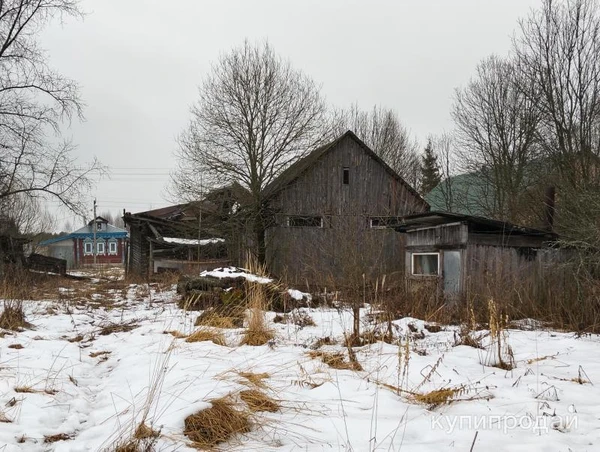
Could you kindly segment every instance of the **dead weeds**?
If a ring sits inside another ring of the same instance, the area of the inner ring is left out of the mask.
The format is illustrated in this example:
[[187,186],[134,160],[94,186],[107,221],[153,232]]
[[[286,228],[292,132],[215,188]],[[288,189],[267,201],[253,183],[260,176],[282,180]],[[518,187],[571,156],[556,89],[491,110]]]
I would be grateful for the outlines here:
[[201,448],[210,449],[221,443],[226,442],[236,435],[249,432],[251,429],[251,425],[248,411],[243,411],[235,407],[235,403],[230,396],[217,399],[210,400],[211,407],[200,411],[185,418],[184,425],[184,434],[197,446]]
[[240,398],[248,407],[253,412],[277,412],[280,408],[280,404],[275,400],[265,393],[256,389],[248,389],[240,392]]
[[63,433],[59,433],[61,434],[49,435],[44,436],[44,442],[45,444],[49,443],[53,443],[61,441],[67,441],[72,439],[74,435]]
[[223,346],[227,345],[223,334],[217,331],[211,329],[205,328],[200,328],[194,332],[185,339],[185,342],[191,343],[200,342],[210,341],[217,345]]
[[344,353],[338,352],[327,352],[316,350],[314,350],[307,353],[313,359],[319,359],[325,364],[334,369],[341,370],[353,370],[358,371],[363,370],[359,363],[350,361],[346,361]]

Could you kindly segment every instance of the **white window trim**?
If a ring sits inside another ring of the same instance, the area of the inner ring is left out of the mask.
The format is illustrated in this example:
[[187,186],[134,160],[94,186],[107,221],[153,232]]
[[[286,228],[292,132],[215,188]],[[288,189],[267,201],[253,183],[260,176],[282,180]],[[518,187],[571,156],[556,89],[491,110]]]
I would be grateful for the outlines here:
[[[287,227],[298,228],[302,227],[319,228],[324,228],[324,218],[323,216],[313,215],[288,215],[286,218],[286,225]],[[301,217],[319,217],[320,219],[320,225],[318,226],[310,226],[304,225],[306,226],[292,226],[290,223],[290,219],[293,218],[298,218]]]
[[[91,241],[84,241],[83,244],[83,249],[84,255],[92,255],[93,253],[93,242]],[[88,244],[89,246],[89,252],[88,249]]]
[[[118,254],[118,243],[116,240],[112,240],[108,242],[108,254],[114,255]],[[114,245],[114,250],[112,249],[113,247]]]
[[[438,252],[412,252],[411,255],[411,276],[432,277],[436,277],[440,276],[441,271],[440,264],[441,264],[440,253]],[[437,274],[415,274],[415,256],[422,256],[424,255],[433,255],[437,256],[438,265],[437,266]]]
[[106,254],[106,245],[104,241],[97,241],[97,253],[98,255],[102,255]]

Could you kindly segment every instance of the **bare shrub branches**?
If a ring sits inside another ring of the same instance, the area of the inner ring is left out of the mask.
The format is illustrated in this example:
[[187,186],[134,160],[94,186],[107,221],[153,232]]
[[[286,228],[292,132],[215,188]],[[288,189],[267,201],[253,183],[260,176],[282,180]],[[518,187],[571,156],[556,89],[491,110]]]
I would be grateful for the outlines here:
[[[29,197],[51,197],[59,200],[63,205],[77,213],[82,213],[82,197],[91,186],[90,175],[103,169],[96,160],[85,166],[80,166],[72,155],[73,145],[67,141],[61,142],[60,129],[63,121],[82,116],[82,104],[76,83],[53,70],[49,67],[46,54],[40,47],[38,41],[39,32],[51,19],[82,15],[76,0],[8,0],[0,3],[0,201],[20,194]],[[5,213],[6,206],[2,206]]]

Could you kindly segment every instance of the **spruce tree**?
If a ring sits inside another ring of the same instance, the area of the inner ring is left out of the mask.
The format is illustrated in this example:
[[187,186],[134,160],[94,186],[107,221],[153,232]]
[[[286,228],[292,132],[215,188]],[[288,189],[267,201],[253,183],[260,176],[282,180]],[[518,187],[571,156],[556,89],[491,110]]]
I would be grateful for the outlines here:
[[425,195],[435,188],[441,181],[440,170],[436,155],[435,155],[431,140],[428,141],[422,160],[421,171],[422,175],[421,194]]

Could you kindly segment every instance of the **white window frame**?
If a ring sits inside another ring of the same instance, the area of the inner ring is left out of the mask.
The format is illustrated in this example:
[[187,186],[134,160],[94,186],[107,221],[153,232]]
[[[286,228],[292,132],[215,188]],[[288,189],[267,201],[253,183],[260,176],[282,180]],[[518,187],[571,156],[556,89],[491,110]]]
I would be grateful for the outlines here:
[[97,241],[97,254],[100,255],[104,255],[106,251],[106,245],[104,241]]
[[[323,216],[315,215],[290,215],[286,217],[286,226],[289,227],[298,228],[302,227],[313,228],[323,228],[324,226],[324,218]],[[313,226],[305,225],[301,226],[293,225],[290,224],[290,220],[293,218],[309,218],[307,217],[315,218],[319,218],[321,223],[317,226]]]
[[[84,255],[92,255],[93,253],[93,242],[91,241],[84,241],[83,243],[84,247],[83,252],[84,250]],[[89,247],[89,252],[88,249],[88,245]]]
[[[440,276],[441,270],[440,266],[441,262],[440,256],[440,252],[411,252],[411,276],[428,277],[436,277]],[[427,255],[433,255],[437,256],[437,274],[421,274],[423,273],[417,274],[415,272],[415,256],[425,256]]]
[[112,240],[108,242],[108,254],[114,255],[118,254],[118,243],[116,240]]

